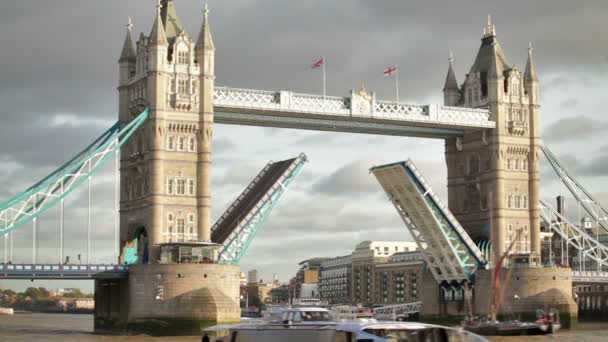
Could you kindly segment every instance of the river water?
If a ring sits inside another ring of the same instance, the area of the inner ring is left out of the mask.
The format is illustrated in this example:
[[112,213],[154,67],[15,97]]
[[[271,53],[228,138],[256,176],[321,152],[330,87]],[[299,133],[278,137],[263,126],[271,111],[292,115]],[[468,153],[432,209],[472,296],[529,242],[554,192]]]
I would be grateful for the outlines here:
[[[102,341],[109,342],[126,341],[130,342],[151,341],[201,341],[201,336],[165,337],[151,337],[143,335],[133,336],[117,336],[93,334],[93,316],[84,314],[46,314],[34,313],[32,314],[18,314],[11,316],[0,315],[0,341],[46,341],[79,342]],[[564,330],[555,335],[549,336],[503,337],[490,338],[492,341],[503,342],[525,341],[530,342],[554,341],[575,342],[593,342],[608,341],[608,323],[580,323],[575,330]]]

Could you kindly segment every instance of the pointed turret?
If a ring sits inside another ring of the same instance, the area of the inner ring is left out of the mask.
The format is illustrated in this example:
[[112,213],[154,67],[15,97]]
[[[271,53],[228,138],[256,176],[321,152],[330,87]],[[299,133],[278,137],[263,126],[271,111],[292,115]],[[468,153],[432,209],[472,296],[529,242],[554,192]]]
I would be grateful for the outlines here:
[[167,46],[168,44],[161,16],[161,10],[162,6],[160,0],[157,0],[157,16],[152,29],[150,36],[150,44],[160,46]]
[[200,49],[211,50],[215,49],[210,29],[208,17],[209,10],[208,9],[207,3],[205,3],[204,8],[204,19],[201,28],[196,46],[197,51]]
[[532,44],[530,41],[528,51],[528,57],[525,69],[524,78],[526,82],[534,81],[538,81],[538,77],[532,60]]
[[199,128],[200,132],[198,142],[198,162],[200,166],[197,178],[197,196],[198,206],[197,215],[198,219],[197,226],[197,237],[199,241],[211,241],[211,169],[212,141],[214,121],[214,110],[213,106],[214,90],[215,50],[210,30],[208,16],[209,11],[206,2],[203,13],[203,21],[196,47],[196,58],[200,69],[199,80]]
[[167,40],[169,44],[173,44],[176,37],[180,34],[185,31],[185,28],[177,14],[177,12],[175,7],[174,0],[162,0],[161,3],[162,7],[161,12],[161,17]]
[[443,90],[444,94],[444,104],[449,106],[453,106],[457,105],[460,97],[460,92],[458,84],[453,68],[453,54],[451,50],[448,58],[449,64],[445,82]]
[[131,35],[132,27],[132,22],[131,17],[129,17],[127,27],[125,40],[124,41],[122,51],[118,62],[135,62],[136,58],[136,54],[133,43]]

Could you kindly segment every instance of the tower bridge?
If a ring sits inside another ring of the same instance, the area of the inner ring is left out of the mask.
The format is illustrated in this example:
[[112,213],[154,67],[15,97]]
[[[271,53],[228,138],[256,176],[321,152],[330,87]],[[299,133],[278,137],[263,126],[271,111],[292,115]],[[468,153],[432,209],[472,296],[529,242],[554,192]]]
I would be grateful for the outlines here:
[[[567,315],[577,316],[572,296],[573,282],[605,282],[606,252],[599,241],[551,210],[548,204],[540,201],[539,164],[543,152],[560,176],[603,229],[607,213],[540,142],[540,86],[529,47],[526,66],[523,72],[509,62],[498,41],[494,24],[487,22],[476,59],[463,82],[459,85],[450,59],[444,89],[444,104],[413,104],[380,100],[363,89],[343,97],[295,93],[287,90],[273,91],[215,87],[215,49],[206,8],[196,42],[181,23],[173,0],[160,0],[150,35],[141,34],[135,44],[128,26],[119,61],[119,121],[114,127],[49,176],[0,205],[0,231],[5,237],[5,262],[0,270],[0,278],[96,279],[96,328],[124,328],[128,323],[149,319],[174,319],[223,322],[239,320],[238,262],[274,206],[306,161],[305,155],[267,165],[220,218],[215,225],[211,226],[211,176],[213,128],[216,123],[444,139],[448,179],[448,204],[442,204],[411,162],[397,163],[372,169],[425,256],[434,281],[426,283],[422,314],[450,314],[457,309],[438,295],[445,286],[459,287],[466,281],[475,285],[475,308],[478,313],[487,313],[492,270],[502,255],[511,254],[511,262],[497,272],[509,289],[501,313],[531,312],[545,301],[556,305]],[[63,200],[114,155],[117,165],[117,181],[116,264],[106,268],[87,264],[80,268],[58,266],[63,260]],[[58,265],[41,265],[34,254],[28,266],[18,266],[7,251],[10,232],[31,222],[36,236],[37,222],[50,206],[61,206],[61,253]],[[593,271],[543,265],[541,261],[541,220],[573,250],[597,263]],[[525,299],[514,304],[507,300],[509,292]],[[516,273],[517,282],[507,276]]]

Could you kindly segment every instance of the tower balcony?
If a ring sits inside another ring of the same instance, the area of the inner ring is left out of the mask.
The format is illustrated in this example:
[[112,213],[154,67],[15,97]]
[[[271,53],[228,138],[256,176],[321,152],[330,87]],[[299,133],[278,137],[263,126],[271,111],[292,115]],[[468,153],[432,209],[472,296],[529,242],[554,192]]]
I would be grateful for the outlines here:
[[510,120],[508,123],[508,127],[509,133],[513,134],[514,135],[523,135],[527,132],[528,128],[528,124],[526,121],[514,120]]
[[174,93],[169,95],[169,102],[171,108],[184,111],[189,111],[197,108],[198,106],[195,95],[189,94]]

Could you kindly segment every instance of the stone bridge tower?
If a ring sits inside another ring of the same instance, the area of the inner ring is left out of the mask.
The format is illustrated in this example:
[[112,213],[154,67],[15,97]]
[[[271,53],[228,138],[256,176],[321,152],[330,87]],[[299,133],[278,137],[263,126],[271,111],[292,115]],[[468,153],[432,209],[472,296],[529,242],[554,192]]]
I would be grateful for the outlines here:
[[496,128],[481,132],[466,132],[462,138],[450,138],[445,141],[445,154],[448,172],[448,196],[449,208],[476,242],[487,241],[491,243],[492,258],[495,262],[506,250],[511,242],[516,239],[510,254],[532,253],[540,256],[539,162],[540,138],[539,83],[532,59],[532,47],[528,51],[528,60],[523,73],[508,61],[498,42],[494,25],[488,20],[475,61],[461,86],[457,82],[450,57],[449,67],[443,92],[445,105],[484,108],[490,108],[492,118],[496,123]]
[[125,124],[148,107],[150,111],[150,118],[122,149],[120,168],[121,173],[120,216],[121,247],[138,237],[138,263],[157,262],[160,253],[159,244],[169,242],[210,241],[210,196],[211,142],[213,131],[214,49],[206,11],[196,44],[177,15],[173,0],[159,1],[156,18],[149,36],[141,34],[134,48],[129,25],[120,58],[119,109],[121,124]]

